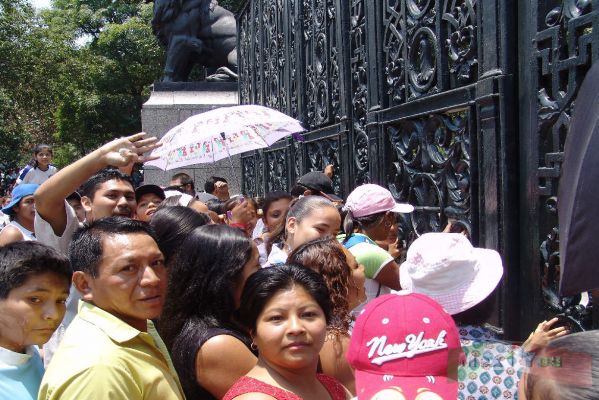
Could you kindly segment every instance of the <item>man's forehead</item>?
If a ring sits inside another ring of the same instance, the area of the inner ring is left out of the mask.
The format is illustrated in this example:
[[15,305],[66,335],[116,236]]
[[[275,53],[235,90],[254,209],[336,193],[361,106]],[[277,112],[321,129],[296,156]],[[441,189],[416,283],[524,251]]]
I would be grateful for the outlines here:
[[125,180],[115,179],[111,179],[106,181],[99,184],[97,188],[100,190],[115,190],[128,191],[134,192],[133,187],[131,183]]
[[107,234],[103,234],[101,239],[103,258],[109,257],[118,258],[125,255],[124,252],[126,249],[135,250],[139,249],[137,245],[140,241],[146,242],[144,245],[143,252],[137,253],[139,257],[147,256],[154,246],[155,250],[159,250],[157,243],[148,233],[141,231],[139,232],[122,232]]

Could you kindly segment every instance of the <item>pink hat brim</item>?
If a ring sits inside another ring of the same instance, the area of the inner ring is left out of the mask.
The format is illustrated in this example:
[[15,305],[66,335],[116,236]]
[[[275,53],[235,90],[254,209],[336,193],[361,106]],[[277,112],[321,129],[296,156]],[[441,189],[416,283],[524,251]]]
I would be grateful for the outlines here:
[[[470,309],[484,300],[495,290],[503,275],[503,264],[500,256],[496,251],[482,248],[474,248],[473,250],[477,257],[477,263],[478,267],[477,272],[470,280],[458,282],[455,286],[448,287],[448,291],[444,293],[438,293],[430,292],[422,288],[415,287],[407,272],[407,266],[400,266],[400,286],[405,290],[426,295],[432,298],[440,304],[449,314],[454,315]],[[456,276],[455,279],[462,279],[462,276]]]
[[[408,398],[414,398],[414,396],[407,397],[405,393],[420,393],[427,390],[437,395],[446,400],[456,400],[458,393],[458,382],[445,376],[407,377],[402,376],[384,375],[363,371],[355,370],[357,400],[378,400],[391,399],[396,398],[391,395],[392,391],[397,391],[398,394],[401,393]],[[381,393],[379,398],[373,396],[384,390],[390,390],[387,396]]]

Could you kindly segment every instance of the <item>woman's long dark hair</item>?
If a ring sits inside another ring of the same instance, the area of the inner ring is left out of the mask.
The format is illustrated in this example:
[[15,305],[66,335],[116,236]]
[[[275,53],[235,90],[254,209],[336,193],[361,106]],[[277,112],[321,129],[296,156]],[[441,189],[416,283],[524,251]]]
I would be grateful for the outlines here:
[[169,281],[166,299],[159,326],[160,333],[171,355],[182,382],[196,382],[195,359],[199,340],[208,328],[219,328],[236,329],[232,320],[235,311],[234,290],[240,279],[244,265],[251,259],[253,244],[241,230],[224,225],[206,225],[193,230],[177,250],[169,269]]
[[159,207],[150,220],[150,224],[154,229],[157,235],[159,247],[165,257],[167,264],[169,264],[177,249],[188,235],[191,232],[196,228],[210,223],[209,217],[190,208],[176,205],[178,206],[171,206]]

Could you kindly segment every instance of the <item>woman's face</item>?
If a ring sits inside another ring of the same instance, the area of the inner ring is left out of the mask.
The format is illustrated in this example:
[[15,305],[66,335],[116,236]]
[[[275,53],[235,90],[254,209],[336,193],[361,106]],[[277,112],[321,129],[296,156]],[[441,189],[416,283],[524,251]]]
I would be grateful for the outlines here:
[[282,222],[290,203],[290,199],[283,198],[279,200],[272,202],[268,210],[264,216],[264,222],[269,232],[273,232],[280,223]]
[[241,272],[241,274],[237,283],[234,290],[234,299],[235,309],[239,309],[241,296],[245,283],[249,277],[260,269],[259,258],[259,253],[256,245],[252,242],[252,246],[251,255],[249,260],[244,266]]
[[51,162],[52,158],[52,154],[50,150],[47,148],[45,148],[34,155],[39,167],[40,166],[43,168],[47,167]]
[[288,218],[286,228],[288,236],[287,244],[289,245],[291,251],[303,244],[316,239],[323,237],[337,234],[341,224],[341,216],[335,207],[323,207],[322,208],[314,210],[300,221],[293,217]]
[[262,360],[276,367],[289,370],[298,370],[307,368],[316,370],[320,351],[324,343],[326,332],[326,319],[323,311],[314,298],[301,285],[296,285],[289,289],[283,290],[274,295],[265,305],[256,322],[256,330],[252,335]]
[[343,251],[346,257],[347,262],[350,268],[351,278],[353,281],[353,287],[350,287],[348,297],[349,309],[352,310],[365,301],[367,297],[365,291],[365,275],[364,266],[358,263],[353,254],[347,249],[343,247]]

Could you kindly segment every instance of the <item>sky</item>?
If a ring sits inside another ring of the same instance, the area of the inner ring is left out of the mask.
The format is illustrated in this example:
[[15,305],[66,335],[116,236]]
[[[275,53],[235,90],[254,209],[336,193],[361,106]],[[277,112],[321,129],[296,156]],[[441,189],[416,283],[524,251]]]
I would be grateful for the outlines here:
[[51,0],[31,0],[32,5],[37,8],[46,8],[50,7],[51,4]]

